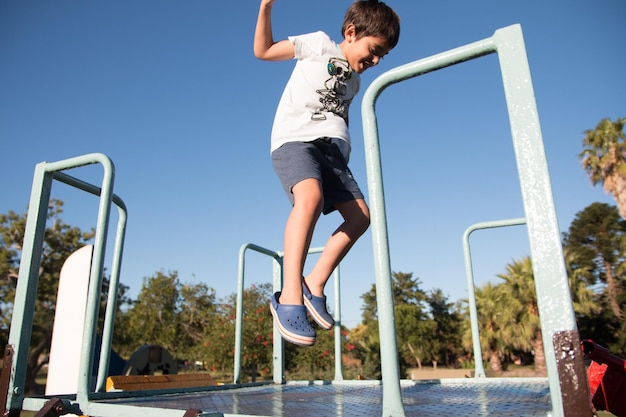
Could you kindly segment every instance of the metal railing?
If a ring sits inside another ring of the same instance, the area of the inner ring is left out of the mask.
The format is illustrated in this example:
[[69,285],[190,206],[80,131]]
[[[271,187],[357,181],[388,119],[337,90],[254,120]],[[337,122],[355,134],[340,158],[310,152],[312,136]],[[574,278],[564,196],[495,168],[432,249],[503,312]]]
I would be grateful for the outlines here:
[[469,236],[475,231],[486,229],[522,225],[526,223],[524,218],[478,223],[471,226],[464,232],[463,239],[463,244],[468,294],[468,307],[470,315],[470,322],[473,346],[473,352],[475,363],[475,378],[481,378],[486,376],[483,364],[482,355],[482,351],[480,343],[479,325],[475,291],[475,285]]
[[[271,257],[273,261],[273,291],[280,291],[283,283],[283,252],[273,251],[254,244],[248,243],[241,246],[239,253],[238,286],[236,302],[236,321],[234,367],[234,383],[238,385],[241,381],[241,360],[242,346],[244,290],[245,278],[245,254],[250,250]],[[340,287],[340,266],[333,271],[334,279],[334,313],[333,317],[335,321],[334,327],[335,355],[335,372],[334,381],[343,381],[341,354],[341,320]],[[273,383],[285,383],[284,370],[284,342],[274,323],[273,340]],[[308,254],[321,253],[324,248],[309,248]]]
[[[491,37],[392,69],[375,79],[365,92],[362,104],[362,116],[369,195],[372,223],[372,233],[381,347],[383,390],[383,416],[404,416],[401,394],[395,326],[389,248],[382,174],[382,166],[375,104],[381,93],[390,85],[447,67],[494,53],[498,54],[519,176],[533,262],[533,268],[549,379],[553,416],[562,416],[567,408],[571,410],[577,407],[574,395],[562,395],[561,382],[571,385],[567,380],[575,379],[579,386],[584,386],[585,376],[579,349],[572,349],[563,334],[578,336],[565,267],[560,237],[536,104],[521,26],[513,25],[497,30]],[[569,373],[559,375],[559,369],[572,369]]]

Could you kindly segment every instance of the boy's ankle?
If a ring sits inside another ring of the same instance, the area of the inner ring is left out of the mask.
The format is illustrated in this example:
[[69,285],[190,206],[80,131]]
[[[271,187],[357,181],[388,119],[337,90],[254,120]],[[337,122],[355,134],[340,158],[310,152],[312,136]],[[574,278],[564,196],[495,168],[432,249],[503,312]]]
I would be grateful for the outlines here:
[[304,279],[303,281],[305,286],[306,286],[313,295],[320,297],[324,295],[324,287],[323,283],[322,285],[317,284],[311,280]]
[[285,305],[303,305],[303,301],[301,295],[300,297],[296,296],[291,296],[282,292],[279,298],[279,303]]

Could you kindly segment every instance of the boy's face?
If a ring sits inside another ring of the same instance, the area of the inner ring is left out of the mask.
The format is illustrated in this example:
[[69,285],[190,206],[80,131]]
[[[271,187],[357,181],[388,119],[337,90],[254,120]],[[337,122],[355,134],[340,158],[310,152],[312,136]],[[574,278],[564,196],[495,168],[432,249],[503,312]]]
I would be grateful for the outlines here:
[[348,26],[345,40],[347,41],[343,50],[352,70],[359,74],[363,73],[367,69],[378,64],[383,57],[389,52],[391,48],[387,44],[386,38],[370,36],[356,37],[353,30]]

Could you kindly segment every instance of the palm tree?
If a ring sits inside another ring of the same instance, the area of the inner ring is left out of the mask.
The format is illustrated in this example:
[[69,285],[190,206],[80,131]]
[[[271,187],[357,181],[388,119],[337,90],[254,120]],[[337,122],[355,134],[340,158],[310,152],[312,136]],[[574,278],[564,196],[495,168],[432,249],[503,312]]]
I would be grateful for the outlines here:
[[547,371],[539,315],[537,300],[534,282],[534,276],[530,257],[526,257],[519,261],[515,261],[511,264],[507,265],[507,272],[497,276],[505,281],[503,288],[508,294],[511,299],[517,300],[517,307],[516,334],[513,343],[514,347],[525,350],[532,350],[534,355],[535,372],[540,375],[544,375]]
[[613,195],[618,205],[620,215],[626,219],[626,147],[624,129],[626,118],[619,118],[613,123],[608,117],[600,121],[595,129],[585,131],[585,137],[583,141],[583,151],[579,154],[583,167],[589,176],[594,186],[602,182],[605,192]]
[[508,348],[511,344],[514,337],[514,326],[516,318],[514,313],[518,308],[510,308],[516,305],[516,300],[510,298],[508,294],[502,290],[502,285],[495,286],[491,283],[487,283],[481,287],[476,289],[476,303],[478,312],[479,334],[482,349],[489,361],[490,367],[493,371],[500,373],[503,369],[501,359],[508,352]]

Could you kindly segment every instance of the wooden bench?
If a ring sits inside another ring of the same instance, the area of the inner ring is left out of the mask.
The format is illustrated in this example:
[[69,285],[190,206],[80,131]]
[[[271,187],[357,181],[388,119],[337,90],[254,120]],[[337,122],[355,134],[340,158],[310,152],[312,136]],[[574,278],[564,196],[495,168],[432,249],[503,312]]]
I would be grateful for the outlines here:
[[149,390],[175,388],[182,388],[212,386],[218,385],[216,381],[207,373],[198,373],[196,374],[183,374],[161,375],[139,375],[117,376],[111,376],[107,378],[106,387],[107,391],[115,390],[120,391],[128,391]]

